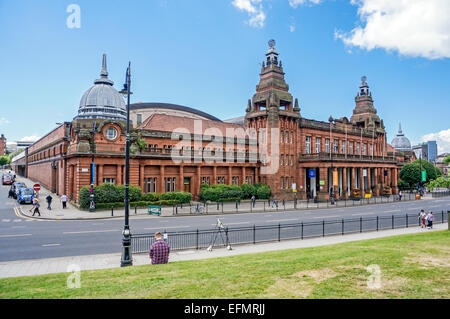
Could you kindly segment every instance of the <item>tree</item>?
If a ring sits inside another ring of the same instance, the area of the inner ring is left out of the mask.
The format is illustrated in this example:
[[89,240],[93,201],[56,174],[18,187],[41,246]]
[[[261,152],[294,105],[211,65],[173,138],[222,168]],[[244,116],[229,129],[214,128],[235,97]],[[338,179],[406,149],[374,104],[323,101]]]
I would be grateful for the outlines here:
[[443,160],[443,164],[444,163],[448,165],[450,164],[450,155],[446,156]]
[[0,159],[0,166],[2,166],[10,163],[10,158],[9,160],[8,156],[1,156]]
[[399,178],[410,185],[410,187],[414,187],[420,182],[422,182],[421,173],[421,168],[426,171],[426,179],[425,183],[435,179],[441,174],[438,168],[434,166],[431,162],[421,159],[423,160],[417,160],[411,163],[404,165],[400,172]]

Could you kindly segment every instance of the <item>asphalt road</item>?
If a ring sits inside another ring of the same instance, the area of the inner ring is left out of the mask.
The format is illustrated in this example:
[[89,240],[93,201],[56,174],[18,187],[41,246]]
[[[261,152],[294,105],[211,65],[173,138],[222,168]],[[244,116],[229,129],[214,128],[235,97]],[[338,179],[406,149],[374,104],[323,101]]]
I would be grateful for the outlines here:
[[[7,198],[9,186],[0,185],[0,261],[7,261],[98,254],[121,252],[121,243],[123,223],[122,219],[89,220],[79,221],[47,221],[24,218],[16,214],[14,208],[17,204],[14,200]],[[140,233],[153,233],[157,231],[164,231],[168,232],[211,229],[215,227],[218,218],[228,227],[244,227],[268,225],[289,224],[301,222],[310,222],[326,220],[337,220],[364,217],[389,216],[393,215],[399,217],[408,214],[418,214],[420,209],[431,210],[436,213],[445,212],[450,209],[450,196],[438,199],[391,203],[352,207],[264,213],[230,214],[223,216],[188,216],[182,217],[130,216],[130,227],[133,234]],[[318,226],[316,232],[322,232],[322,227]],[[335,225],[337,233],[341,226]],[[359,224],[354,224],[357,229]]]

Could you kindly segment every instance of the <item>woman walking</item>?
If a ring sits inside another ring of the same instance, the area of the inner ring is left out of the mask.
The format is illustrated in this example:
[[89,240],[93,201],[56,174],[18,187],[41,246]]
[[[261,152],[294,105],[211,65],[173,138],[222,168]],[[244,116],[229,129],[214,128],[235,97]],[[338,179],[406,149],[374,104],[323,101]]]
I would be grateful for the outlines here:
[[428,225],[428,229],[432,229],[434,216],[433,215],[431,211],[430,211],[427,216]]

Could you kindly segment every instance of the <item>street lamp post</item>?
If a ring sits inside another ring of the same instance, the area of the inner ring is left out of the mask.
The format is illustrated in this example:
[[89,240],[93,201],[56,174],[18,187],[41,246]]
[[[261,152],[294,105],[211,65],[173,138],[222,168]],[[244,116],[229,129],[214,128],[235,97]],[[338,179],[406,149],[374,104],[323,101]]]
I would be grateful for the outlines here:
[[94,136],[96,128],[96,123],[94,120],[92,131],[91,153],[92,154],[91,165],[91,178],[90,197],[90,204],[89,209],[90,213],[95,211],[95,207],[94,194],[93,190],[95,182],[95,171],[94,152]]
[[332,124],[334,120],[331,115],[329,119],[330,125],[330,144],[329,142],[330,148],[330,169],[331,175],[332,185],[330,193],[330,201],[331,205],[334,205],[335,204],[335,200],[334,179],[334,171],[333,164],[332,153],[334,145],[332,138]]
[[121,267],[130,266],[132,265],[131,240],[131,233],[129,227],[129,169],[130,145],[129,122],[130,96],[131,92],[130,91],[131,80],[130,69],[130,61],[126,73],[126,79],[123,90],[119,92],[127,96],[127,106],[126,129],[126,143],[125,166],[125,198],[124,202],[125,206],[125,219],[124,228],[122,234],[123,235],[122,242],[123,247],[121,261]]

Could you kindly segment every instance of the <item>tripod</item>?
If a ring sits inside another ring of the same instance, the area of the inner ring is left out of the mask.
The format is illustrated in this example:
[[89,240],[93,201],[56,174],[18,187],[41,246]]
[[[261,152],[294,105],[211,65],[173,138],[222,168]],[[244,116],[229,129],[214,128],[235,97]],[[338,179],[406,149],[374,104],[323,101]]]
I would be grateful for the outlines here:
[[222,242],[226,247],[229,251],[230,250],[232,249],[230,244],[229,242],[228,233],[225,229],[222,222],[218,218],[217,221],[216,230],[211,239],[210,245],[208,246],[207,251],[211,252],[215,244],[217,238],[219,234],[222,240]]

